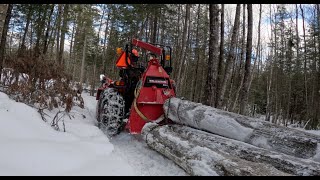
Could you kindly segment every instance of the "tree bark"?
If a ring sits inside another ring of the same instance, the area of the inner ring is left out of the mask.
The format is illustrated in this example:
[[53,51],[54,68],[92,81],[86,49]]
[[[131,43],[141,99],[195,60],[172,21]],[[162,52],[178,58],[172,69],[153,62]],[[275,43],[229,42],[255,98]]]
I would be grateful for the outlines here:
[[240,80],[239,86],[237,88],[235,95],[235,100],[234,100],[232,105],[230,111],[234,111],[236,106],[237,105],[240,92],[241,88],[242,88],[244,75],[243,70],[244,57],[245,47],[245,36],[246,32],[245,9],[245,4],[243,4],[243,15],[242,32],[242,39],[241,50],[239,66],[239,71],[238,75]]
[[237,43],[238,31],[240,23],[240,4],[237,4],[234,24],[232,32],[231,43],[230,50],[227,59],[225,69],[225,75],[224,75],[221,87],[221,92],[220,96],[218,100],[218,107],[221,108],[222,102],[224,99],[224,97],[228,80],[229,80],[231,72],[231,69],[233,66],[235,58],[235,48]]
[[72,57],[73,53],[74,40],[75,26],[76,26],[74,22],[72,29],[70,44],[69,55],[68,68],[70,71],[68,72],[73,72],[73,68],[70,68],[70,66],[74,66],[69,64],[75,61],[72,59],[73,55]]
[[60,47],[58,59],[59,64],[63,66],[61,67],[64,67],[64,61],[63,57],[64,47],[65,35],[68,31],[67,25],[68,23],[69,4],[65,4],[64,6],[63,13],[63,19],[61,33]]
[[6,16],[4,24],[1,35],[0,52],[0,80],[1,78],[1,74],[3,73],[1,73],[3,68],[3,64],[5,56],[5,51],[6,43],[7,33],[9,28],[9,24],[11,17],[11,13],[13,8],[13,4],[10,4],[9,3],[8,8],[6,12]]
[[308,95],[307,78],[307,49],[306,40],[305,25],[305,21],[304,12],[301,4],[300,3],[300,8],[302,17],[303,27],[303,31],[304,47],[304,85],[305,105],[307,117],[305,118],[308,118]]
[[54,5],[52,5],[50,13],[48,22],[46,31],[45,36],[44,43],[43,54],[45,55],[47,53],[48,47],[49,41],[48,43],[49,33],[51,21],[51,19],[54,9]]
[[196,32],[196,36],[195,53],[196,63],[194,79],[193,80],[193,84],[192,101],[196,101],[197,82],[198,73],[200,57],[199,39],[199,23],[201,10],[201,6],[199,3],[197,13],[197,21]]
[[222,103],[221,100],[222,102],[220,95],[221,97],[221,81],[223,77],[223,68],[224,50],[224,4],[221,4],[221,18],[220,35],[220,50],[218,66],[217,79],[216,98],[217,100],[214,106],[214,107],[221,108]]
[[208,68],[206,81],[205,85],[205,89],[204,94],[207,96],[203,96],[203,102],[207,105],[214,105],[216,100],[215,98],[216,88],[216,76],[217,72],[218,50],[219,27],[218,29],[219,14],[218,5],[216,4],[210,4],[209,7],[209,12],[210,30],[209,35],[210,33],[209,42],[209,51]]
[[56,39],[57,37],[56,42],[57,40],[56,47],[56,62],[60,64],[62,63],[59,60],[60,44],[60,40],[61,24],[62,8],[63,5],[62,4],[58,4],[58,11],[57,24]]
[[[225,152],[215,143],[225,141],[227,139],[207,133],[206,134],[196,130],[175,125],[171,126],[160,126],[153,124],[144,126],[142,134],[148,146],[172,160],[188,173],[193,176],[250,176],[265,175],[263,176],[272,175],[284,176],[289,174],[280,171],[268,164],[259,163],[245,160],[240,158],[233,154]],[[226,148],[224,143],[222,147]],[[207,144],[203,143],[204,140]]]
[[156,7],[155,9],[154,7],[154,12],[153,27],[151,41],[152,43],[156,43],[157,35],[158,18],[158,7]]
[[262,6],[260,3],[259,14],[258,30],[258,41],[256,51],[256,58],[255,58],[251,73],[249,84],[249,87],[251,87],[251,84],[255,74],[255,69],[257,60],[260,59],[260,49],[261,43],[260,39],[261,23],[262,7]]
[[[163,142],[168,143],[165,137],[170,135],[182,141],[171,142],[177,144],[177,142],[181,142],[187,145],[187,143],[192,142],[198,150],[201,147],[213,152],[224,155],[226,159],[234,160],[235,157],[246,161],[243,165],[247,167],[247,161],[249,164],[254,171],[260,170],[261,175],[267,175],[271,172],[262,171],[266,169],[257,168],[256,166],[264,166],[268,169],[276,168],[272,172],[280,175],[286,175],[290,174],[300,176],[319,176],[320,172],[320,163],[291,156],[257,147],[238,141],[226,138],[220,136],[195,129],[185,126],[177,125],[163,126],[149,125],[143,129],[144,138],[148,140],[147,144],[154,148],[155,139],[163,138],[162,141],[158,145]],[[166,134],[158,134],[159,131],[166,132]],[[168,156],[168,152],[162,152],[163,155]],[[183,161],[181,158],[180,162]]]
[[182,60],[184,61],[183,65],[183,69],[184,69],[181,77],[178,81],[178,84],[180,84],[179,88],[180,86],[181,91],[179,90],[181,95],[185,95],[183,96],[187,97],[186,91],[188,90],[188,87],[183,86],[187,83],[185,83],[185,79],[187,79],[187,72],[189,67],[189,63],[187,59],[190,57],[190,51],[191,47],[190,40],[192,39],[191,34],[191,19],[189,14],[188,22],[186,46],[183,55]]
[[252,46],[252,22],[252,4],[248,4],[247,6],[248,12],[248,32],[247,37],[246,56],[245,70],[244,74],[243,85],[241,92],[240,101],[240,114],[246,115],[247,113],[248,115],[247,109],[248,99],[250,86],[249,81],[250,83],[251,69],[251,64]]
[[[94,62],[93,75],[91,81],[91,88],[90,95],[93,96],[94,96],[94,92],[96,79],[96,74],[97,60],[97,56],[98,55],[94,54]],[[96,48],[97,52],[98,51],[100,42],[100,34],[102,26],[102,21],[104,17],[105,13],[105,9],[104,8],[100,19],[100,23],[98,31],[98,40]]]
[[179,65],[178,74],[176,78],[178,82],[177,83],[177,91],[179,95],[181,91],[182,90],[180,82],[182,71],[183,65],[185,61],[185,59],[183,59],[185,56],[185,50],[187,47],[186,43],[188,27],[188,23],[190,16],[190,10],[191,4],[186,4],[186,18],[185,18],[183,34],[182,39],[182,44],[180,53],[179,62],[180,62]]
[[24,32],[21,45],[20,47],[20,51],[21,53],[24,52],[25,48],[26,50],[25,42],[26,36],[28,32],[29,26],[31,19],[32,11],[30,6],[29,5],[28,12],[26,22],[26,26]]
[[85,28],[82,29],[84,29],[83,34],[84,32],[84,43],[83,48],[82,61],[81,65],[80,80],[80,86],[82,87],[84,80],[84,70],[85,62],[86,52],[87,40],[87,36],[85,32]]
[[171,98],[164,103],[164,114],[175,123],[189,126],[201,130],[209,132],[228,138],[244,142],[252,145],[270,150],[279,152],[301,158],[312,158],[316,161],[320,162],[320,153],[318,151],[320,140],[320,136],[311,134],[301,131],[277,125],[269,122],[257,120],[252,118],[206,106],[201,104],[175,98]]

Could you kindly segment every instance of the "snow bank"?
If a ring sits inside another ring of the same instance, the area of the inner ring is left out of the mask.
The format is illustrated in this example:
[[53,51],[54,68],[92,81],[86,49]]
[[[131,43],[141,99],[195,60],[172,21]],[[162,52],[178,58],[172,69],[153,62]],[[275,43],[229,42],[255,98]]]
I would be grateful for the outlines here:
[[93,116],[89,113],[83,113],[83,109],[79,109],[75,108],[72,112],[75,118],[71,120],[66,120],[66,133],[56,131],[51,128],[49,124],[45,123],[35,109],[21,103],[17,103],[10,99],[4,93],[0,93],[0,142],[1,146],[0,151],[0,175],[136,175],[130,166],[119,156],[114,155],[113,150],[114,148],[107,138],[98,128],[94,126],[94,122],[89,117]]

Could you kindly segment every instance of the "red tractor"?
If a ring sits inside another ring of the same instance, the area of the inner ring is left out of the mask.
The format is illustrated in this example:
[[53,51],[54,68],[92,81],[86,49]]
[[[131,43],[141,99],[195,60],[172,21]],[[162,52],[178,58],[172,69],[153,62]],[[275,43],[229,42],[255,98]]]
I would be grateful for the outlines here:
[[[98,100],[97,107],[97,118],[100,128],[106,131],[108,135],[112,136],[117,134],[125,128],[128,129],[131,134],[140,134],[145,123],[155,121],[159,123],[163,123],[163,116],[164,112],[163,107],[165,100],[171,97],[175,97],[174,81],[169,76],[172,71],[171,62],[171,55],[172,51],[171,47],[158,44],[145,43],[136,39],[133,39],[130,46],[127,44],[124,51],[118,52],[120,55],[115,65],[120,69],[120,80],[116,81],[112,81],[108,80],[102,87],[98,89],[96,99]],[[150,52],[151,56],[147,63],[147,67],[138,66],[139,58],[134,46],[139,47]]]

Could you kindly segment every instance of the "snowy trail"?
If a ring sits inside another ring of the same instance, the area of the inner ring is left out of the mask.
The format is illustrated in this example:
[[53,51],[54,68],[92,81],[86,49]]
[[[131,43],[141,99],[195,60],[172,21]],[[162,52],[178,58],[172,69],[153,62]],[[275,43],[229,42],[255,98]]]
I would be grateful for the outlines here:
[[[119,175],[123,176],[174,175],[187,175],[184,171],[172,162],[156,152],[148,148],[145,142],[137,139],[125,132],[110,140],[96,125],[95,112],[97,100],[84,92],[83,96],[85,104],[85,108],[74,107],[70,113],[72,120],[65,116],[65,124],[66,132],[56,131],[49,124],[58,111],[57,109],[50,112],[44,111],[51,117],[46,117],[48,122],[44,122],[37,110],[22,103],[18,103],[11,99],[5,94],[0,92],[0,175],[21,175],[26,176],[43,175],[47,176],[64,175],[72,175],[99,176],[110,175],[115,176]],[[62,122],[59,127],[62,128]]]
[[[60,132],[56,131],[47,123],[43,122],[36,110],[24,104],[16,102],[8,98],[6,94],[0,92],[0,175],[21,175],[25,176],[44,175],[90,175],[94,176],[109,175],[127,175],[137,175],[128,163],[121,158],[121,156],[117,156],[113,153],[114,147],[106,136],[95,126],[89,111],[76,107],[72,111],[73,119],[66,119],[66,132]],[[48,120],[50,122],[55,113],[50,111]]]
[[[133,169],[135,173],[140,176],[187,176],[187,173],[178,166],[172,161],[163,156],[155,151],[150,149],[147,145],[139,136],[135,136],[131,135],[127,132],[123,132],[110,140],[114,147],[114,151],[112,152],[115,156],[120,157],[130,165]],[[85,102],[85,107],[90,113],[91,117],[94,121],[95,115],[96,102],[95,97],[88,96],[88,94],[82,94]]]

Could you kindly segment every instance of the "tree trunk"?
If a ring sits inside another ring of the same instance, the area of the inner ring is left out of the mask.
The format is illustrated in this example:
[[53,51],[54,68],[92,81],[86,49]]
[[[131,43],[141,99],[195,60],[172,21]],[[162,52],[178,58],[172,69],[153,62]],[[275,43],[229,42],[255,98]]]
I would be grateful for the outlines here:
[[[180,84],[180,90],[181,88],[180,94],[186,97],[187,97],[187,94],[185,93],[188,89],[189,88],[184,86],[185,82],[185,79],[187,79],[187,74],[186,76],[188,69],[189,63],[188,59],[190,56],[190,45],[191,47],[190,41],[192,38],[190,33],[191,29],[191,19],[189,14],[188,23],[187,38],[185,50],[184,56],[182,58],[183,62],[184,60],[183,67],[184,69],[181,77],[178,81],[178,84]],[[190,84],[192,84],[191,82]],[[189,86],[190,88],[190,85]]]
[[306,118],[308,118],[308,112],[309,114],[308,109],[309,109],[308,106],[308,96],[307,79],[307,47],[306,40],[305,27],[305,23],[304,12],[301,4],[300,3],[300,7],[303,23],[303,31],[304,47],[304,86],[305,104],[306,114],[307,114]]
[[[109,12],[107,18],[106,27],[104,33],[104,38],[103,53],[103,74],[107,73],[106,72],[106,58],[107,60],[106,52],[107,54],[106,46],[107,36],[109,27],[109,23],[111,15],[111,12]],[[110,33],[109,36],[110,38]],[[142,30],[141,31],[142,33]],[[109,46],[109,43],[108,44]]]
[[[49,4],[47,4],[44,8],[39,11],[37,22],[36,31],[37,38],[36,40],[36,44],[34,50],[35,48],[35,56],[38,57],[43,51],[40,50],[40,43],[43,38],[44,29],[46,21],[47,16],[47,12],[49,8]],[[41,12],[44,11],[43,13]]]
[[151,41],[152,43],[156,43],[157,35],[158,18],[158,8],[156,8],[158,7],[154,8],[154,12],[153,27]]
[[261,57],[260,50],[260,43],[261,45],[260,39],[261,23],[262,6],[261,4],[260,4],[259,16],[258,29],[258,41],[256,51],[256,58],[255,58],[253,66],[251,75],[249,83],[249,87],[251,87],[251,84],[255,74],[255,69],[257,60],[261,58],[260,55]]
[[221,4],[221,16],[220,39],[220,50],[218,66],[217,79],[216,86],[217,84],[216,97],[217,101],[215,103],[214,107],[221,108],[222,103],[221,102],[221,83],[222,83],[221,81],[223,77],[223,71],[224,47],[224,4]]
[[250,86],[249,83],[250,82],[251,70],[250,66],[251,66],[252,45],[252,4],[248,4],[247,8],[248,10],[248,32],[247,37],[246,56],[245,70],[244,74],[243,85],[241,92],[240,101],[240,114],[246,115],[248,113],[247,110],[248,99]]
[[199,23],[201,11],[201,6],[199,3],[197,13],[197,21],[196,32],[196,36],[195,53],[196,63],[195,72],[194,76],[193,83],[192,101],[196,101],[196,97],[195,99],[197,88],[197,81],[199,65],[200,58],[200,54],[199,50],[200,52],[199,43]]
[[[96,79],[96,74],[97,60],[97,56],[98,55],[94,54],[94,63],[93,74],[91,82],[91,88],[90,95],[93,96],[94,96],[94,92]],[[98,40],[96,48],[97,50],[99,49],[100,39],[100,34],[102,25],[102,21],[104,17],[105,13],[105,9],[104,8],[100,19],[100,23],[98,31]]]
[[61,24],[62,8],[63,5],[62,4],[58,4],[58,11],[57,24],[56,39],[57,37],[56,42],[57,40],[56,49],[56,62],[60,64],[62,63],[59,60],[60,44],[60,38]]
[[238,75],[240,80],[240,82],[235,94],[236,95],[231,108],[230,111],[234,111],[236,106],[238,102],[238,100],[241,88],[242,88],[244,75],[243,70],[244,57],[245,47],[245,36],[246,32],[245,9],[245,4],[243,4],[243,16],[242,33],[242,39],[241,52],[240,56],[239,71]]
[[43,54],[45,55],[47,53],[48,47],[49,41],[48,43],[49,33],[51,21],[51,19],[54,9],[54,5],[52,5],[50,13],[48,22],[46,31],[45,36],[44,43]]
[[73,65],[70,65],[70,63],[74,62],[73,57],[72,59],[73,52],[74,40],[75,26],[76,26],[75,23],[73,25],[71,37],[70,43],[69,56],[68,66],[70,71],[68,72],[73,72],[72,68],[69,67]]
[[230,77],[231,72],[231,68],[233,67],[235,56],[235,48],[237,43],[238,31],[240,23],[240,4],[237,4],[234,24],[232,32],[231,43],[230,50],[227,59],[225,69],[225,75],[224,75],[221,87],[221,92],[220,96],[218,100],[218,107],[221,108],[222,102],[223,101],[226,89],[227,83]]
[[64,6],[63,13],[63,19],[61,33],[60,47],[58,59],[59,64],[63,66],[61,67],[64,67],[64,61],[63,57],[64,47],[65,35],[68,31],[67,25],[68,23],[69,4],[65,4]]
[[218,57],[218,51],[219,27],[218,23],[219,19],[219,14],[218,5],[216,4],[210,4],[209,7],[209,16],[210,26],[209,51],[208,68],[204,94],[205,94],[203,101],[206,105],[210,105],[210,106],[215,104],[216,82],[217,67]]
[[4,24],[1,35],[0,52],[0,80],[1,78],[1,74],[3,73],[1,73],[3,68],[3,64],[5,56],[5,51],[6,43],[7,33],[9,28],[9,24],[11,17],[11,13],[13,8],[13,4],[10,4],[9,3],[8,8],[6,12],[6,16]]
[[23,53],[26,48],[25,43],[26,36],[28,32],[29,26],[31,19],[32,12],[30,11],[32,11],[30,7],[29,7],[26,21],[26,25],[23,36],[22,41],[20,48],[20,52]]
[[177,91],[179,95],[181,93],[182,88],[180,83],[179,83],[182,77],[181,77],[183,65],[185,61],[185,59],[183,59],[185,56],[185,50],[187,46],[186,43],[188,27],[188,23],[190,16],[190,10],[191,4],[186,4],[186,16],[184,24],[184,28],[183,32],[182,43],[180,54],[179,61],[180,62],[179,67],[178,74],[176,78],[178,82],[177,83]]
[[84,41],[83,50],[82,61],[81,65],[80,80],[80,86],[82,87],[84,80],[84,70],[85,62],[86,52],[87,40],[87,36],[85,32],[85,27],[83,32],[84,34]]
[[189,101],[176,98],[171,98],[165,102],[164,106],[163,106],[165,114],[169,119],[176,123],[189,126],[197,129],[202,130],[228,138],[244,142],[255,146],[301,158],[313,158],[313,160],[320,162],[320,153],[318,151],[320,140],[320,136],[311,134],[301,131],[277,125],[269,122],[257,120],[249,117],[221,110]]

